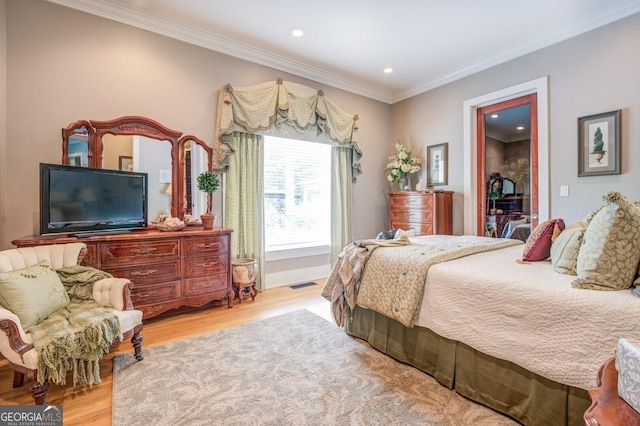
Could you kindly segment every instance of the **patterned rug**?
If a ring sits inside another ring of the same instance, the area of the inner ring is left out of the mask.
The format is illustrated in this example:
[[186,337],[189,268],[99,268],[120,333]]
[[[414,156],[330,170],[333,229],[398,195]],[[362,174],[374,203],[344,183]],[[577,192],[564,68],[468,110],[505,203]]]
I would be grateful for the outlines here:
[[517,423],[487,408],[469,401],[438,383],[425,373],[391,359],[362,342],[349,336],[341,328],[306,310],[295,312],[210,333],[200,336],[145,349],[143,362],[136,362],[129,353],[114,357],[113,392],[113,425],[358,425],[492,425],[513,425]]

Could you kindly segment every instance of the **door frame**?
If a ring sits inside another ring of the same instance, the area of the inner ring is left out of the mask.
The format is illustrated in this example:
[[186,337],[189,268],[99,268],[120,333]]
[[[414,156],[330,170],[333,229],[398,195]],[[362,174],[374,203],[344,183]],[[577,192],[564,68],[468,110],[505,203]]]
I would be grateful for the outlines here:
[[524,105],[529,105],[529,140],[530,198],[530,215],[532,229],[538,224],[538,159],[537,116],[537,93],[527,95],[482,107],[476,108],[477,120],[477,181],[477,197],[478,201],[477,208],[477,235],[485,235],[484,230],[488,205],[486,194],[487,189],[486,184],[487,180],[486,169],[486,128],[485,115]]
[[537,95],[538,172],[538,220],[541,222],[549,219],[550,211],[550,203],[549,182],[550,178],[549,155],[548,76],[526,82],[467,100],[463,101],[463,141],[464,155],[463,162],[464,184],[463,196],[464,202],[464,235],[478,235],[478,196],[477,191],[478,179],[477,120],[477,109],[534,93]]

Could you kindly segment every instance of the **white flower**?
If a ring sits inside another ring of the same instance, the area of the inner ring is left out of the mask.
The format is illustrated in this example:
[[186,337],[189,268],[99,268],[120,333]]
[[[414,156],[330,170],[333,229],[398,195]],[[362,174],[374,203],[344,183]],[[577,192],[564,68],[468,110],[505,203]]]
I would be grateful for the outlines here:
[[399,140],[395,145],[396,155],[389,157],[389,161],[385,168],[385,172],[388,172],[387,180],[390,182],[394,182],[402,178],[404,175],[416,173],[420,170],[420,160],[417,158],[412,156],[412,151],[407,149]]

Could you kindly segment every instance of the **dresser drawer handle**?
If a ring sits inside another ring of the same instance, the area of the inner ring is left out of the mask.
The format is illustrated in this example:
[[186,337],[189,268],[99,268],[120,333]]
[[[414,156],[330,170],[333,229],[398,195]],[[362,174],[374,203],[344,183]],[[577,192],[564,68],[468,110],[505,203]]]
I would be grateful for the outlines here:
[[417,201],[419,200],[414,199],[410,199],[406,202],[409,204],[413,204]]
[[215,283],[213,282],[198,282],[197,284],[196,282],[196,287],[209,287],[213,285]]
[[131,272],[131,275],[138,276],[145,276],[150,275],[156,272],[157,272],[157,270],[151,269],[150,270],[142,271],[135,271]]
[[138,248],[129,250],[133,253],[142,254],[148,254],[158,249],[154,247],[149,247],[151,248]]
[[211,243],[202,243],[195,245],[199,248],[208,248],[218,246],[219,244],[218,242],[215,242]]
[[415,214],[413,213],[409,213],[408,216],[411,217],[415,216]]
[[200,263],[196,265],[199,267],[209,267],[213,266],[218,265],[218,262],[211,262],[207,263]]
[[146,298],[151,296],[157,293],[157,291],[156,290],[152,290],[146,293],[142,293],[137,295],[138,298]]

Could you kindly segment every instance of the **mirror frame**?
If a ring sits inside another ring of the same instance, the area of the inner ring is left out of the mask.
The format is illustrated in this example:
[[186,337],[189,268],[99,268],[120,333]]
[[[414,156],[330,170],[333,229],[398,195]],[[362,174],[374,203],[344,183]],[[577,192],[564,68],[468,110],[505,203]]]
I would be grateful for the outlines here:
[[205,149],[208,162],[208,170],[211,171],[212,165],[213,148],[209,147],[204,141],[192,135],[184,135],[181,131],[173,130],[150,118],[139,116],[124,116],[107,121],[89,120],[80,120],[72,123],[62,130],[62,164],[70,164],[69,157],[69,139],[80,133],[84,134],[86,129],[88,149],[88,167],[102,168],[103,152],[104,147],[102,138],[105,134],[118,135],[140,135],[162,141],[168,140],[171,144],[172,187],[178,189],[171,194],[171,214],[182,219],[185,211],[183,198],[185,193],[182,183],[182,178],[184,174],[184,145],[191,140]]
[[192,135],[186,135],[179,139],[178,144],[179,149],[178,150],[179,157],[178,168],[178,177],[180,184],[178,186],[178,200],[180,216],[179,217],[183,218],[186,211],[185,206],[186,189],[183,184],[183,178],[185,175],[186,170],[185,161],[185,146],[187,142],[191,141],[200,146],[205,150],[207,161],[207,170],[212,172],[213,149],[207,145],[204,141]]
[[85,130],[86,132],[88,153],[88,167],[95,167],[94,155],[95,145],[95,130],[89,121],[84,120],[80,120],[70,124],[65,128],[62,129],[63,148],[62,159],[62,165],[70,165],[69,154],[69,141],[74,136],[81,133],[84,137]]

